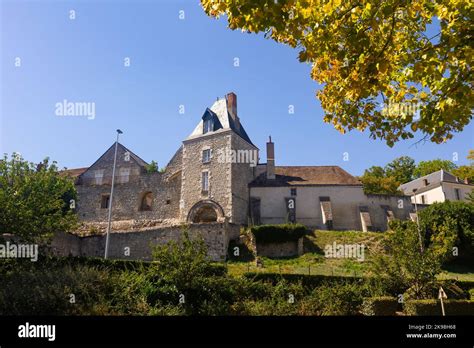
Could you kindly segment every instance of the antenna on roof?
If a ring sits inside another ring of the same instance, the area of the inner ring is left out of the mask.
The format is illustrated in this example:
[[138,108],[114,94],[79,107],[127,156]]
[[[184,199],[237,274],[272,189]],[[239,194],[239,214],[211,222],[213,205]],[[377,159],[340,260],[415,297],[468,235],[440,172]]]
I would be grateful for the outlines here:
[[271,138],[271,134],[269,137],[269,142],[272,142]]

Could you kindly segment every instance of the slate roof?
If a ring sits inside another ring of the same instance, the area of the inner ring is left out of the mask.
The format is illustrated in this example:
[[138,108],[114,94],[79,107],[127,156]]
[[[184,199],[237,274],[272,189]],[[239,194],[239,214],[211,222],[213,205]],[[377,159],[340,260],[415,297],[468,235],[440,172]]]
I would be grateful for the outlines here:
[[250,183],[250,186],[255,187],[297,186],[337,185],[350,186],[361,186],[360,181],[356,178],[338,166],[276,166],[275,171],[276,177],[273,181],[266,178],[266,172],[262,173]]
[[[110,150],[115,151],[114,146],[115,148],[115,141],[92,165],[88,167],[69,169],[60,172],[61,175],[69,175],[74,178],[77,178],[87,171],[87,170],[91,168],[97,163],[101,160],[101,158],[105,156]],[[142,159],[137,155],[120,143],[118,143],[118,148],[122,148],[126,153],[127,151],[130,153],[130,157],[141,167],[145,167],[148,163]]]
[[[440,186],[442,182],[456,183],[459,184],[470,185],[465,183],[464,184],[464,180],[458,178],[454,175],[444,170],[440,170],[416,179],[404,184],[400,185],[399,189],[407,195],[413,195],[413,189],[417,189],[417,193],[428,191],[432,189]],[[425,181],[426,179],[429,185],[425,185]]]
[[208,117],[214,117],[214,131],[218,131],[220,129],[231,129],[238,135],[250,144],[255,146],[250,139],[243,126],[241,122],[239,128],[235,123],[229,112],[227,106],[227,102],[225,98],[222,98],[215,101],[211,108],[207,108],[204,113],[201,120],[194,130],[186,140],[189,140],[203,135],[203,124],[204,120]]

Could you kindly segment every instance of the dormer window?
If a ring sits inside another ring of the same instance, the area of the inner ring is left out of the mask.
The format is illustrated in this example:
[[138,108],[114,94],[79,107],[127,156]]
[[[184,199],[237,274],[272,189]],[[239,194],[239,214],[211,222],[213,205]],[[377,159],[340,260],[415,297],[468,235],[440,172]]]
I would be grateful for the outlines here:
[[205,134],[209,132],[213,131],[213,124],[212,119],[208,118],[209,119],[205,119],[203,123],[203,134]]
[[428,180],[426,179],[424,179],[423,182],[424,182],[424,186],[428,186],[429,184]]

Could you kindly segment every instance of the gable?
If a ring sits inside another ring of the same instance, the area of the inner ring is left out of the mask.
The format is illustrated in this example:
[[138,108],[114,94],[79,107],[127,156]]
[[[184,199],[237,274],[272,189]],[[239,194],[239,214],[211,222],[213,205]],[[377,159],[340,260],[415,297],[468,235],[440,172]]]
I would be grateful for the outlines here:
[[[115,143],[104,152],[91,166],[80,175],[81,182],[85,183],[92,182],[99,182],[96,178],[101,177],[107,180],[102,181],[107,184],[112,176],[113,164],[115,152]],[[116,176],[120,176],[121,174],[129,176],[136,176],[143,172],[147,163],[120,143],[118,143],[117,150],[116,172]]]

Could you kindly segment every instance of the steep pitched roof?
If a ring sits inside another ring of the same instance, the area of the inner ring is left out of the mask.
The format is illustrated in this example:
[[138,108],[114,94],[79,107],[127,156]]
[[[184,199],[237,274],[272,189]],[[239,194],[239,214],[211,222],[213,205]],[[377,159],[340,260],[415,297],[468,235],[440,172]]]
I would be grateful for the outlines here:
[[[464,181],[458,178],[454,175],[448,172],[443,170],[437,171],[416,179],[404,184],[400,185],[399,189],[403,191],[407,195],[412,195],[414,189],[417,189],[417,192],[424,192],[439,186],[444,182],[463,184],[465,184]],[[428,185],[425,185],[425,180],[427,181]]]
[[[149,164],[137,155],[120,143],[118,143],[118,152],[122,151],[123,152],[128,152],[130,153],[130,157],[137,165],[141,167],[144,167]],[[80,176],[86,172],[96,164],[110,151],[115,151],[115,142],[89,167],[85,169],[79,176]]]
[[203,135],[203,125],[204,119],[211,116],[214,117],[217,122],[214,123],[214,131],[221,129],[231,129],[238,135],[250,144],[255,146],[251,141],[243,126],[240,122],[239,126],[236,125],[228,110],[226,98],[216,100],[211,108],[207,108],[202,117],[201,120],[190,135],[186,140],[193,139]]
[[276,178],[273,180],[267,180],[265,172],[261,174],[249,184],[253,187],[281,186],[334,185],[349,185],[360,186],[361,184],[356,178],[338,166],[276,166],[275,169]]

